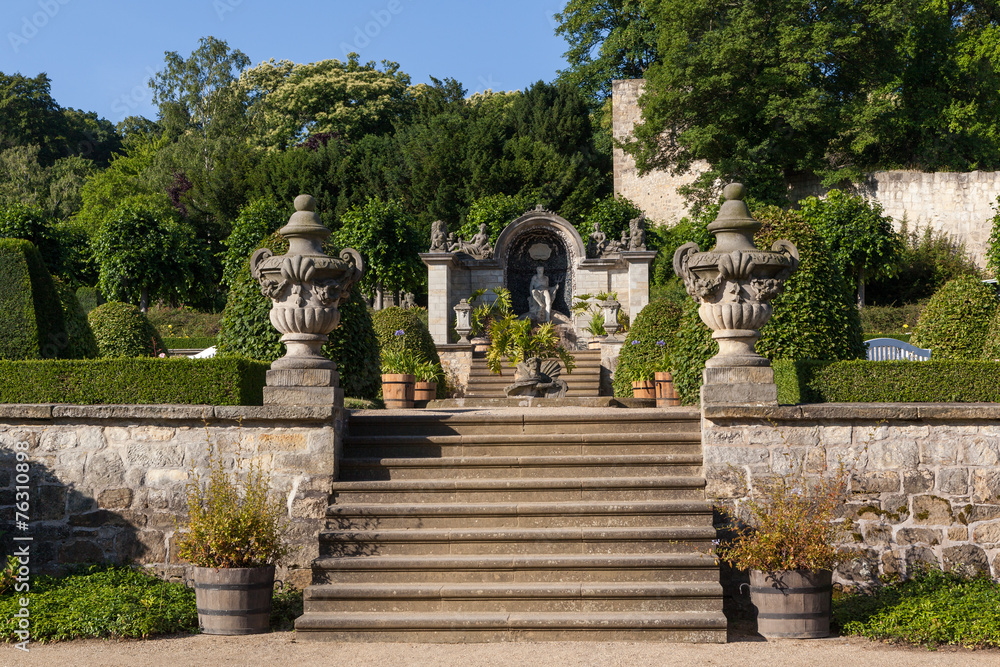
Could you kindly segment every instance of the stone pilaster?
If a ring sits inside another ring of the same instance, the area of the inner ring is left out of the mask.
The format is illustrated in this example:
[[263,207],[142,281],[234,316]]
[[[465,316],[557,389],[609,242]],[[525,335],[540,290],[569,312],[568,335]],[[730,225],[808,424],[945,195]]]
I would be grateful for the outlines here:
[[454,266],[454,255],[446,252],[436,252],[432,253],[421,253],[420,257],[428,267],[428,328],[436,345],[445,345],[449,343],[449,334],[451,318],[451,273]]

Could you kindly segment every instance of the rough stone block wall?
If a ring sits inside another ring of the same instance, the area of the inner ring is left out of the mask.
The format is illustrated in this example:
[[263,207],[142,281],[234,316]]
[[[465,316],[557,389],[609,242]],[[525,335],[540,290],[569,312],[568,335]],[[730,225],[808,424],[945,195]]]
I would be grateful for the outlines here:
[[827,474],[843,462],[850,472],[850,495],[843,514],[849,521],[849,544],[862,548],[866,557],[837,571],[837,578],[846,583],[869,581],[878,574],[905,573],[921,562],[945,568],[959,566],[1000,577],[1000,405],[918,404],[902,405],[826,404],[771,408],[718,406],[705,408],[703,415],[703,444],[708,496],[718,503],[737,510],[756,481],[770,474],[802,469],[808,477]]
[[[234,470],[236,458],[258,461],[270,475],[273,492],[287,509],[293,553],[278,573],[278,579],[300,586],[310,583],[310,561],[318,556],[318,533],[323,527],[341,441],[343,410],[330,408],[281,407],[0,405],[0,513],[7,519],[15,518],[16,452],[27,449],[28,457],[29,496],[28,529],[17,533],[31,536],[33,571],[56,571],[61,564],[77,562],[139,562],[171,578],[183,577],[184,565],[177,557],[179,526],[186,516],[186,488],[191,470],[206,474],[209,442],[223,455],[227,470]],[[8,548],[12,534],[3,537]]]
[[464,397],[468,387],[471,371],[473,354],[471,346],[454,344],[445,346],[437,346],[437,350],[450,392],[448,397]]
[[[1000,172],[922,172],[895,170],[871,173],[856,191],[869,199],[880,203],[886,214],[894,218],[897,228],[905,215],[910,230],[929,226],[961,241],[978,265],[985,267],[985,254],[991,229],[990,223],[1000,191]],[[709,167],[706,163],[695,163],[690,173],[677,176],[659,170],[639,177],[634,160],[616,147],[613,154],[614,192],[632,199],[654,222],[672,224],[688,213],[683,197],[677,193],[677,187],[691,183]],[[642,79],[614,80],[612,108],[614,138],[622,140],[630,136],[635,123],[642,119],[638,103],[644,84]],[[818,179],[811,178],[793,184],[788,197],[794,202],[809,196],[821,196],[828,190],[821,186]]]

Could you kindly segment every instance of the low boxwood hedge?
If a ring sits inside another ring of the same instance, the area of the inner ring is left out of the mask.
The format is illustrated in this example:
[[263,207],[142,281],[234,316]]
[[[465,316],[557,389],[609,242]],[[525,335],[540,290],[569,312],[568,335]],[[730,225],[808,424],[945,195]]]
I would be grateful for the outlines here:
[[0,361],[0,403],[136,404],[261,405],[265,374],[270,365],[261,362],[236,358],[196,359],[118,358],[113,359],[17,361]]
[[1000,386],[995,379],[1000,376],[1000,362],[973,360],[954,360],[917,362],[911,361],[781,361],[773,362],[779,403],[786,404],[835,402],[1000,402]]

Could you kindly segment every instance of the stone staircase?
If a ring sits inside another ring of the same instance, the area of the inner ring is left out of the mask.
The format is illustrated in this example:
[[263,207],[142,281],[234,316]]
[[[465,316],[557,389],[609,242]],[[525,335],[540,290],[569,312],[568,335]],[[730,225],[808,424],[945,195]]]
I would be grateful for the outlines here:
[[[559,377],[568,383],[567,397],[594,397],[599,396],[601,372],[601,350],[573,350],[573,355],[576,366],[571,374],[564,373]],[[493,398],[505,396],[504,388],[513,383],[513,369],[505,366],[502,375],[494,375],[489,370],[484,356],[477,356],[473,358],[469,381],[465,396],[472,398]]]
[[320,535],[320,556],[313,564],[313,584],[305,590],[305,613],[295,623],[302,638],[342,641],[473,642],[551,640],[649,640],[723,642],[727,637],[718,567],[707,553],[714,537],[711,505],[705,500],[698,411],[685,408],[661,410],[533,408],[467,412],[357,411],[350,415],[340,474],[328,512],[328,529]]

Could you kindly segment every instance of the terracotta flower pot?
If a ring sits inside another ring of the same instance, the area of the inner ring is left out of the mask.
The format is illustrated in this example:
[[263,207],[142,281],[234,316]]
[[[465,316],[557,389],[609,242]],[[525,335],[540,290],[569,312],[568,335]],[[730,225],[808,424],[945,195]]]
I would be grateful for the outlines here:
[[644,380],[646,381],[632,382],[633,392],[633,397],[641,399],[655,399],[655,393],[654,382],[651,380]]
[[387,409],[405,409],[414,407],[414,394],[415,376],[411,374],[382,374],[383,400]]
[[221,568],[193,567],[193,575],[199,624],[203,633],[221,635],[242,635],[268,632],[275,570],[273,565],[253,568]]
[[602,342],[608,337],[606,336],[595,336],[590,338],[588,342],[588,349],[593,350],[600,350]]
[[654,376],[656,407],[671,407],[681,405],[680,398],[675,389],[670,372],[656,372]]
[[414,386],[414,407],[422,408],[426,407],[428,402],[436,398],[437,388],[437,382],[425,382],[417,381]]

